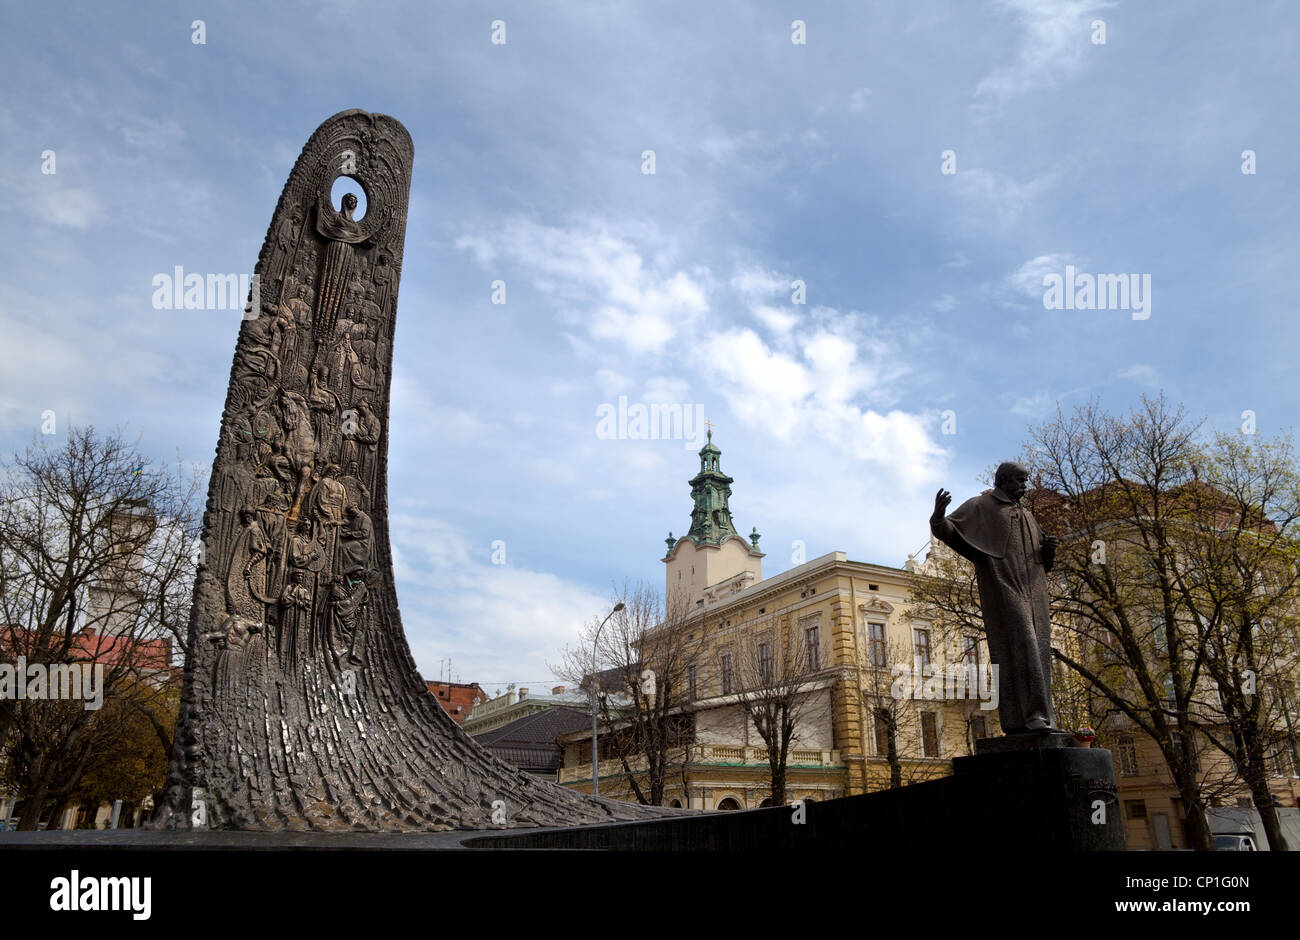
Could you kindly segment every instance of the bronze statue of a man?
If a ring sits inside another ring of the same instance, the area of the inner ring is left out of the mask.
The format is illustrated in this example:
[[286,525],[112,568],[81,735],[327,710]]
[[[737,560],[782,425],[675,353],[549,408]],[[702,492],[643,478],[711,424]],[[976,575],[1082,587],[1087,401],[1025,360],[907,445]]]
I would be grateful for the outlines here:
[[1050,691],[1051,659],[1049,603],[1046,575],[1052,568],[1059,539],[1043,535],[1031,512],[1019,502],[1026,492],[1029,471],[1021,462],[1003,462],[996,471],[994,488],[970,499],[945,518],[944,511],[951,501],[950,492],[939,489],[930,523],[932,534],[974,564],[991,661],[998,668],[999,718],[1005,734],[1056,732]]

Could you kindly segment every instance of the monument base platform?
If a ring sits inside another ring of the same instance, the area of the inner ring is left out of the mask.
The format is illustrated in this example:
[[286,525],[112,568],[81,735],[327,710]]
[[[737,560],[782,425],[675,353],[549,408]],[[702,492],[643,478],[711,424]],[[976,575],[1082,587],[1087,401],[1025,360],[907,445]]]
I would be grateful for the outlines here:
[[803,806],[802,811],[790,806],[674,819],[487,835],[465,841],[471,847],[582,849],[648,851],[817,850],[917,852],[1030,853],[1125,850],[1125,843],[1110,752],[1044,740],[1042,746],[955,758],[953,776],[894,789]]
[[143,831],[7,833],[0,835],[0,848],[106,850],[362,851],[411,850],[415,851],[500,850],[729,851],[840,850],[858,852],[957,852],[989,855],[1083,851],[1121,851],[1125,846],[1110,751],[1068,745],[1035,735],[1041,747],[1016,747],[954,759],[953,776],[885,791],[828,801],[729,813],[693,813],[651,821],[546,829],[385,833],[254,832],[224,831],[147,832]]

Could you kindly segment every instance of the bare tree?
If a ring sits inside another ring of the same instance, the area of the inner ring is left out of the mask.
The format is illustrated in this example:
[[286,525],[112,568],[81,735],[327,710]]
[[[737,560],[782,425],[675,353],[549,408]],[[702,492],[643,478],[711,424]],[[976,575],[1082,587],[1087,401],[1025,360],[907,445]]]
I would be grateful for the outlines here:
[[[913,645],[897,639],[885,641],[884,646],[868,648],[868,665],[862,670],[858,688],[862,713],[870,723],[870,732],[874,736],[877,756],[885,758],[890,772],[889,787],[893,788],[944,776],[952,770],[950,762],[930,759],[940,757],[937,719],[938,707],[928,709],[912,692],[912,679],[916,666],[916,651]],[[908,676],[906,687],[898,682],[900,675]],[[934,714],[934,718],[926,719],[926,712]]]
[[[1245,702],[1242,669],[1262,678],[1289,655],[1276,645],[1289,631],[1273,634],[1267,644],[1255,641],[1270,629],[1264,619],[1293,623],[1296,599],[1294,567],[1278,561],[1294,557],[1295,486],[1292,460],[1279,454],[1260,465],[1261,452],[1205,442],[1200,423],[1161,398],[1147,399],[1128,417],[1111,416],[1092,404],[1031,429],[1027,460],[1039,475],[1039,487],[1028,499],[1043,528],[1063,536],[1056,560],[1054,609],[1074,641],[1056,654],[1116,711],[1156,742],[1186,808],[1190,841],[1199,850],[1211,847],[1206,802],[1219,785],[1204,774],[1199,753],[1202,738],[1234,757],[1271,837],[1281,837],[1263,776],[1263,748],[1273,726],[1260,709],[1264,696]],[[1268,583],[1272,596],[1267,602],[1259,584]]]
[[[29,668],[82,663],[101,669],[104,699],[123,699],[138,710],[156,713],[151,699],[161,694],[171,666],[163,640],[181,645],[186,632],[193,575],[197,560],[197,508],[201,481],[179,467],[174,473],[157,469],[118,433],[100,438],[92,428],[70,428],[59,447],[38,443],[0,465],[0,646],[6,660],[22,658]],[[34,829],[48,800],[65,801],[74,792],[87,766],[112,744],[115,708],[103,715],[78,701],[39,699],[0,699],[0,742],[5,748],[7,780],[25,801],[18,828]],[[170,734],[163,728],[158,743],[170,747]]]
[[1249,442],[1241,435],[1219,435],[1214,438],[1198,471],[1198,482],[1179,494],[1189,516],[1177,533],[1176,583],[1181,606],[1194,617],[1208,644],[1205,668],[1215,693],[1209,702],[1193,699],[1193,716],[1202,735],[1232,761],[1249,790],[1273,850],[1287,848],[1268,785],[1270,757],[1297,773],[1295,732],[1286,693],[1300,667],[1300,545],[1296,537],[1300,522],[1300,478],[1289,439]]
[[[691,669],[698,663],[703,646],[703,631],[682,599],[665,600],[648,585],[625,587],[615,600],[623,603],[601,630],[599,617],[587,623],[577,645],[565,649],[560,664],[551,668],[556,675],[587,690],[597,684],[599,719],[605,728],[600,737],[601,750],[619,761],[627,787],[640,804],[662,806],[673,767],[684,762],[687,747],[694,742],[694,719],[687,707],[691,696]],[[601,755],[592,755],[592,761],[598,764]]]
[[747,718],[764,744],[769,768],[770,798],[775,805],[786,804],[787,776],[790,753],[802,724],[826,713],[824,698],[816,694],[813,684],[820,672],[820,659],[792,624],[788,611],[776,611],[758,617],[742,627],[739,637],[741,643],[737,698],[743,715]]

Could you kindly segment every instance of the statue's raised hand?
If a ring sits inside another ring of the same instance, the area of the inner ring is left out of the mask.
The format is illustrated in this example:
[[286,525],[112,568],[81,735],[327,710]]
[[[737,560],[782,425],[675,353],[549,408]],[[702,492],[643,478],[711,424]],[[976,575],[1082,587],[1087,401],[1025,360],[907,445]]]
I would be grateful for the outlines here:
[[944,518],[946,508],[951,502],[952,498],[950,492],[941,488],[936,494],[932,519],[939,520]]

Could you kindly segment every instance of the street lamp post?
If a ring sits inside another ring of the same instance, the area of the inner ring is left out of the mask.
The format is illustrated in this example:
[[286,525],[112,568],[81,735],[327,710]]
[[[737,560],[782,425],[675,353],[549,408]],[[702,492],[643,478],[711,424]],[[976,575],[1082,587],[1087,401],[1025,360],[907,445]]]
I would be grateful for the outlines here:
[[598,678],[596,663],[599,635],[604,626],[613,614],[624,609],[624,603],[620,601],[602,621],[597,630],[593,643],[593,648],[590,698],[591,702],[592,724],[592,769],[593,795],[599,796],[598,749],[598,722],[596,705],[597,701]]

